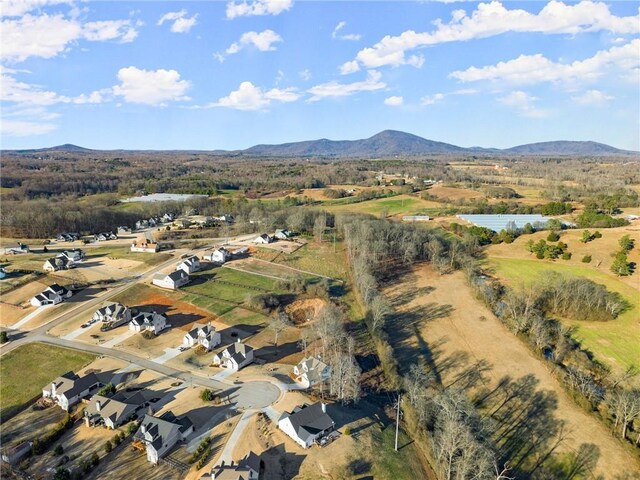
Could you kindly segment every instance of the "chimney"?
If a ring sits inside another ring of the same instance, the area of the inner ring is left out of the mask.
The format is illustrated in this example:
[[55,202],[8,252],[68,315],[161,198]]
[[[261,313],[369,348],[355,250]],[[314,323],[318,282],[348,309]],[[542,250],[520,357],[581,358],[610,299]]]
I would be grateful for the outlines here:
[[56,386],[55,382],[52,382],[51,387],[51,396],[54,397],[55,397],[56,393]]
[[141,433],[144,434],[146,433],[146,426],[143,424],[141,424]]
[[321,402],[321,407],[323,412],[326,413],[326,404],[322,403]]
[[101,411],[101,403],[98,399],[96,402],[96,411],[99,412]]

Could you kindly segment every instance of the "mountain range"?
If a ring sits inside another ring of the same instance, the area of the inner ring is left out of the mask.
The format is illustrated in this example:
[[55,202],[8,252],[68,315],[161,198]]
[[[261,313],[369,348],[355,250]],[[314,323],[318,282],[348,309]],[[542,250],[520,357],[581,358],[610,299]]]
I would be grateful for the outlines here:
[[[430,140],[408,133],[392,130],[385,130],[367,139],[353,140],[336,140],[322,139],[272,145],[262,144],[243,150],[227,151],[217,150],[208,153],[250,156],[288,157],[361,157],[365,158],[404,155],[410,156],[440,154],[495,154],[518,155],[563,155],[586,156],[639,155],[640,152],[622,150],[605,144],[589,141],[554,141],[526,144],[505,149],[474,147],[466,148],[446,143]],[[28,153],[49,151],[87,153],[94,151],[92,150],[69,144],[59,146],[33,150],[16,150],[15,152]]]

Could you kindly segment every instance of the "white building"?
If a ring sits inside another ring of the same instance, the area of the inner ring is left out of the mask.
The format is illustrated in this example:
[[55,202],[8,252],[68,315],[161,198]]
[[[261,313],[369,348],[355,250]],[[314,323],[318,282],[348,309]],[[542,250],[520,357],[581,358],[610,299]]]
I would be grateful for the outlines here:
[[266,234],[262,234],[255,239],[254,239],[253,243],[258,244],[268,244],[272,242],[273,238],[267,234],[265,233]]
[[200,262],[197,256],[190,256],[184,260],[176,266],[176,270],[180,270],[184,271],[188,275],[200,270],[201,267]]
[[326,364],[317,358],[313,357],[305,357],[300,363],[293,367],[294,378],[296,382],[306,388],[310,387],[323,382],[329,379],[331,374],[331,367]]
[[185,271],[181,270],[177,270],[169,274],[159,274],[154,276],[152,282],[155,285],[164,288],[175,290],[187,284],[190,280],[189,275]]
[[109,302],[95,312],[92,318],[93,320],[107,324],[113,328],[127,323],[131,320],[132,314],[131,309],[126,306],[119,303]]
[[319,402],[312,405],[304,405],[301,407],[296,407],[291,413],[285,412],[280,418],[277,426],[297,443],[304,448],[308,448],[318,439],[335,429],[335,423],[326,412],[326,404]]
[[191,347],[201,345],[208,351],[214,348],[221,343],[221,336],[211,324],[203,325],[195,323],[190,331],[183,336],[183,345],[186,347]]
[[44,387],[42,391],[43,398],[52,398],[63,410],[68,411],[70,407],[76,404],[83,398],[93,393],[111,381],[111,378],[106,378],[105,374],[89,373],[81,377],[72,372],[69,372],[59,377],[50,384]]
[[223,264],[231,258],[231,253],[225,247],[220,247],[209,254],[203,256],[203,260],[219,264]]
[[242,344],[238,338],[238,341],[232,344],[221,352],[214,355],[213,360],[214,364],[233,371],[237,371],[254,361],[254,352],[252,347],[243,343]]
[[155,465],[167,452],[171,450],[176,443],[183,441],[194,431],[194,426],[187,416],[178,420],[171,412],[167,412],[160,417],[155,417],[147,414],[142,421],[139,430],[134,434],[134,439],[145,444],[145,447],[148,461]]
[[153,312],[141,312],[134,316],[129,323],[129,330],[136,331],[134,332],[150,331],[157,335],[163,330],[167,328],[167,320],[164,315]]
[[39,307],[39,306],[50,305],[55,305],[62,302],[66,299],[72,297],[72,292],[69,290],[54,283],[46,289],[41,293],[33,297],[30,301],[31,305]]

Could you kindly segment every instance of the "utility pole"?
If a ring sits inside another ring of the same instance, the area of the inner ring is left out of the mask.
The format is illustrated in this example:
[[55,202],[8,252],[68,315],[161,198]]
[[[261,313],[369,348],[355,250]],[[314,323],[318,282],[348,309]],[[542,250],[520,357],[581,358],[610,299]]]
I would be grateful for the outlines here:
[[336,235],[335,226],[334,224],[333,237],[333,241],[334,253],[336,253]]
[[395,449],[394,449],[397,453],[398,449],[398,443],[399,427],[400,411],[400,407],[401,393],[400,395],[399,393],[398,398],[396,405],[397,411],[396,421],[395,442]]

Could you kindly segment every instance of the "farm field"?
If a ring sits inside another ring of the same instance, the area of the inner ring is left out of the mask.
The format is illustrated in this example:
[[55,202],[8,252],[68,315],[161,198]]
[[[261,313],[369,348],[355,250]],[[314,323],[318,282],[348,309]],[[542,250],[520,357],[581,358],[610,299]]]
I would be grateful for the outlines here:
[[552,271],[571,276],[582,276],[606,286],[609,290],[619,292],[631,304],[631,308],[615,319],[607,322],[598,322],[575,320],[563,320],[577,328],[576,338],[580,340],[586,348],[593,352],[597,358],[618,370],[623,370],[630,366],[640,366],[640,325],[638,321],[640,313],[640,298],[638,290],[610,275],[588,267],[576,266],[533,259],[524,259],[502,258],[493,257],[487,263],[494,268],[497,277],[512,285],[529,282],[542,276],[547,272]]
[[387,287],[385,292],[395,304],[398,312],[396,319],[398,323],[391,336],[399,365],[408,365],[424,360],[446,384],[452,382],[462,371],[479,361],[488,362],[488,368],[483,377],[483,386],[490,389],[503,377],[518,379],[530,374],[537,380],[537,390],[554,391],[557,396],[556,418],[564,420],[570,435],[560,447],[558,451],[572,451],[587,439],[598,446],[600,453],[597,465],[597,472],[612,476],[624,473],[631,466],[635,469],[640,468],[638,461],[611,437],[603,424],[576,405],[552,376],[542,360],[532,354],[526,345],[504,327],[494,315],[472,295],[462,272],[439,277],[428,265],[422,265]]
[[421,199],[415,196],[402,194],[388,198],[377,199],[354,203],[339,203],[339,201],[325,203],[322,207],[329,211],[334,212],[353,212],[380,215],[385,213],[389,216],[405,215],[418,213],[426,209],[439,208],[443,206],[440,203]]
[[[43,344],[35,343],[19,347],[3,356],[0,365],[0,376],[2,380],[0,384],[0,401],[1,407],[0,416],[3,420],[13,411],[42,392],[42,387],[56,377],[70,371],[76,371],[93,361],[96,356],[89,354]],[[30,372],[25,376],[23,372]]]

